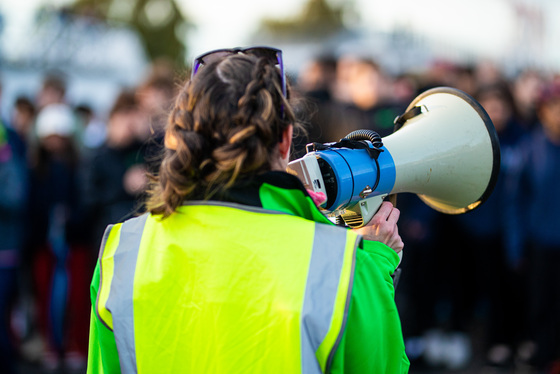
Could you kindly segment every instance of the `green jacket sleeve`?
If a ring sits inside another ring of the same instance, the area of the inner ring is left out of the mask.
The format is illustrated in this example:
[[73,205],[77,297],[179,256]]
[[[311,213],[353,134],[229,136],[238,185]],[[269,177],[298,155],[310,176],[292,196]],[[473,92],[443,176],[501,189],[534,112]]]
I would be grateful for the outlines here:
[[353,286],[345,331],[335,354],[331,368],[331,373],[336,374],[373,373],[407,373],[410,364],[405,352],[400,320],[394,299],[394,288],[391,276],[398,265],[399,261],[398,255],[390,248],[381,243],[364,240],[362,246],[357,251]]
[[92,306],[89,342],[87,372],[89,374],[121,374],[118,353],[114,336],[112,331],[101,322],[95,311],[95,306],[100,280],[100,271],[98,262],[95,270],[91,285],[90,291]]

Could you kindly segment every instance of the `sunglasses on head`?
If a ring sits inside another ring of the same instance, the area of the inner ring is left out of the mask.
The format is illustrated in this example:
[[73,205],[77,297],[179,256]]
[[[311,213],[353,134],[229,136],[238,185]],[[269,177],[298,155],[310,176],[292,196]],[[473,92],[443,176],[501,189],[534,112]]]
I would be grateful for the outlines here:
[[258,57],[266,58],[271,63],[279,66],[281,79],[282,93],[285,99],[287,96],[286,80],[282,55],[282,50],[270,47],[259,46],[258,47],[223,49],[219,49],[207,52],[195,58],[192,70],[191,79],[196,74],[201,67],[210,63],[231,55],[241,54],[252,55]]

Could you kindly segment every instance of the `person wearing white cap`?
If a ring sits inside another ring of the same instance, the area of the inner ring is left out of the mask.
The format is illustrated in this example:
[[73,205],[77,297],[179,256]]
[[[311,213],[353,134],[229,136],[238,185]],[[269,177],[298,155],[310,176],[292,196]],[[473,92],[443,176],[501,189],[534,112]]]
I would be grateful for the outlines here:
[[32,165],[29,210],[29,247],[31,251],[30,265],[34,272],[33,276],[38,314],[37,324],[46,344],[42,362],[47,369],[57,369],[64,359],[69,366],[69,357],[74,361],[74,353],[79,351],[76,346],[79,339],[74,332],[83,334],[85,331],[76,330],[75,326],[81,315],[79,308],[83,303],[75,299],[74,293],[69,291],[69,287],[87,288],[87,278],[80,283],[80,272],[84,273],[83,264],[87,255],[84,248],[81,219],[81,197],[79,193],[78,180],[79,151],[75,143],[76,121],[71,107],[64,104],[51,104],[46,106],[39,112],[35,125],[35,131],[37,142]]
[[51,135],[55,135],[69,137],[75,133],[76,128],[74,115],[71,108],[64,104],[51,104],[42,109],[39,113],[36,123],[36,133],[39,138],[45,138]]

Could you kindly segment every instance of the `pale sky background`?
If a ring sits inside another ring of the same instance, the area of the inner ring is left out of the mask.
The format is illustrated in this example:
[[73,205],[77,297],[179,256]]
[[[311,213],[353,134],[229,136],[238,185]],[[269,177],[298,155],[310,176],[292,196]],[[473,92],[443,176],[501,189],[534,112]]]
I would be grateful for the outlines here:
[[[511,61],[510,56],[532,56],[534,61],[546,61],[546,65],[552,66],[552,72],[560,73],[560,0],[334,0],[328,0],[332,5],[352,6],[356,13],[351,20],[350,25],[366,32],[374,29],[378,31],[406,30],[416,34],[438,39],[450,50],[458,48],[475,49],[491,59],[501,59],[501,63]],[[262,18],[286,19],[300,13],[308,0],[177,0],[178,4],[192,25],[187,34],[187,58],[190,62],[194,56],[212,49],[219,48],[261,44],[255,34]],[[4,17],[3,40],[10,45],[0,45],[0,54],[2,48],[15,48],[27,44],[35,10],[42,4],[58,6],[68,4],[70,0],[0,0],[0,11]],[[76,101],[87,100],[102,112],[110,106],[118,87],[96,78],[80,77],[70,88]],[[529,10],[536,4],[542,6],[543,27],[541,44],[522,42],[523,26],[515,21],[515,9],[512,4]],[[23,75],[5,75],[3,83],[3,106],[0,111],[6,113],[11,103],[7,96],[26,92],[31,96],[40,83],[40,71],[34,75],[28,72]],[[278,46],[286,50],[284,57],[287,68],[292,71],[302,66],[304,56],[298,54],[302,48],[296,51],[292,46]],[[366,55],[370,46],[366,43],[357,47],[345,42],[343,47],[362,48]],[[412,62],[420,56],[414,50]],[[305,50],[316,46],[312,44],[302,47]],[[131,70],[129,75],[142,76]],[[127,0],[120,0],[119,5],[126,4]],[[94,98],[92,90],[98,94]]]
[[[560,39],[560,1],[553,0],[365,0],[354,0],[359,22],[363,28],[375,28],[388,31],[397,27],[405,27],[418,33],[437,38],[454,45],[476,48],[491,56],[496,55],[515,47],[512,36],[521,31],[520,26],[516,24],[511,4],[518,3],[529,7],[534,4],[541,4],[544,8],[543,16],[547,22],[544,32],[547,35],[544,48],[548,48],[560,67],[560,50],[557,46]],[[197,24],[197,28],[189,37],[189,51],[192,56],[214,48],[243,45],[248,35],[256,29],[262,17],[284,18],[297,14],[305,4],[306,0],[235,0],[215,0],[206,2],[182,1],[185,11]],[[330,0],[334,4],[344,4],[345,0]]]
[[[506,0],[424,0],[420,2],[416,0],[355,0],[356,8],[364,26],[373,25],[386,30],[398,25],[420,30],[429,35],[444,37],[449,40],[475,44],[484,49],[507,39],[507,33],[511,33],[513,26],[508,16],[496,16],[507,11]],[[199,24],[199,28],[192,37],[190,46],[194,53],[217,47],[235,45],[238,40],[242,40],[250,31],[255,30],[261,16],[280,18],[287,17],[299,13],[306,0],[259,1],[251,0],[215,0],[208,2],[208,5],[184,3],[184,8]],[[343,3],[341,0],[333,3]],[[492,35],[487,34],[492,30]],[[487,11],[481,11],[485,7]]]
[[[508,4],[516,3],[528,6],[532,4],[543,4],[544,10],[543,15],[547,21],[545,30],[546,38],[544,47],[560,67],[560,50],[555,42],[560,40],[560,1],[554,0],[393,0],[354,0],[360,23],[364,28],[373,27],[388,30],[398,26],[446,41],[453,45],[463,45],[469,47],[475,47],[491,55],[501,53],[509,48],[516,47],[512,44],[512,35],[520,31],[519,25],[515,24],[511,8]],[[256,29],[262,17],[285,18],[299,13],[307,0],[179,0],[178,3],[195,27],[189,32],[188,41],[189,59],[195,55],[211,49],[247,45],[249,37]],[[69,0],[0,0],[0,9],[6,17],[6,32],[16,33],[15,27],[29,21],[33,9],[44,3],[59,5],[69,3]],[[344,0],[330,0],[334,4],[349,4]]]

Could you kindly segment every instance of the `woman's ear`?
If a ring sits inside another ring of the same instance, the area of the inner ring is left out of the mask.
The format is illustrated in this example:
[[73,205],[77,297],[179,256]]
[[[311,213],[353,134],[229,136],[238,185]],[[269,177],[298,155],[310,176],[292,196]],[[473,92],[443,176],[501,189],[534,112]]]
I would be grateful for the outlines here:
[[286,159],[290,156],[289,155],[292,139],[293,133],[293,127],[294,126],[290,125],[283,131],[281,141],[278,145],[278,147],[280,154],[281,158]]

